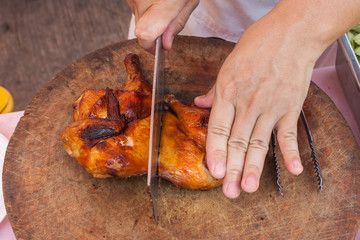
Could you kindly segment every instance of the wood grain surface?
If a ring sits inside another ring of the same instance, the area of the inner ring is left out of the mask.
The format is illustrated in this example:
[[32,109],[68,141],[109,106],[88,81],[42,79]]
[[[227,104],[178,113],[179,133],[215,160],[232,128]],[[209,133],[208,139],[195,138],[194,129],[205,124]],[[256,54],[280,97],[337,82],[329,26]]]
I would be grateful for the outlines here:
[[108,0],[104,1],[92,0],[58,0],[54,1],[42,0],[0,0],[0,85],[8,89],[14,97],[15,105],[15,111],[24,110],[31,100],[47,81],[62,69],[95,49],[127,39],[131,12],[125,0]]
[[[9,144],[4,167],[3,184],[6,207],[11,224],[18,239],[352,239],[357,232],[360,219],[359,204],[359,166],[360,152],[352,133],[342,116],[328,97],[312,83],[304,108],[315,140],[324,180],[324,191],[319,193],[310,156],[310,151],[303,126],[299,123],[299,146],[305,171],[298,177],[290,175],[285,169],[280,152],[280,165],[284,196],[279,195],[276,183],[274,163],[270,160],[271,150],[266,160],[259,190],[252,194],[242,193],[239,198],[231,200],[224,197],[220,188],[204,191],[178,189],[165,180],[160,181],[159,198],[159,224],[155,225],[146,185],[146,177],[123,179],[95,179],[80,166],[75,159],[70,158],[63,148],[60,136],[63,130],[72,120],[72,104],[84,89],[118,88],[124,83],[126,76],[123,60],[128,53],[139,54],[143,72],[151,82],[153,66],[153,56],[143,51],[135,41],[125,41],[103,48],[88,55],[60,72],[46,84],[26,109],[25,116],[21,119]],[[221,64],[232,48],[232,44],[218,40],[189,37],[176,37],[172,50],[166,53],[166,72],[167,90],[188,104],[195,96],[206,92],[214,82]]]

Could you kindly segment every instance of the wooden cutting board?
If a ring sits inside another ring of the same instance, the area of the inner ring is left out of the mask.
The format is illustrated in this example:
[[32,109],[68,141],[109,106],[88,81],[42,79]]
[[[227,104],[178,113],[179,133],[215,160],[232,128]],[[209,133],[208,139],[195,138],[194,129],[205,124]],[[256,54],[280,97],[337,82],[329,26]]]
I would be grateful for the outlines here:
[[[127,76],[123,63],[124,57],[129,53],[137,53],[140,57],[143,72],[151,82],[153,67],[153,56],[142,50],[135,40],[118,43],[96,51],[64,69],[45,85],[28,106],[10,141],[5,161],[3,177],[4,197],[9,218],[17,239],[294,239],[351,239],[356,235],[360,219],[359,206],[359,167],[360,151],[351,131],[342,116],[328,97],[312,83],[305,106],[305,111],[315,139],[324,179],[324,191],[319,193],[310,156],[310,151],[303,126],[299,123],[299,146],[305,171],[298,177],[292,176],[286,171],[280,154],[280,165],[284,196],[279,195],[276,183],[274,164],[269,156],[266,161],[259,190],[252,194],[242,193],[239,198],[232,200],[223,197],[221,187],[207,191],[186,190],[177,188],[165,180],[160,180],[159,224],[155,225],[146,185],[146,177],[123,179],[94,179],[73,159],[69,157],[63,148],[60,135],[64,129],[72,120],[72,104],[84,89],[121,88]],[[166,72],[167,90],[186,103],[190,103],[194,96],[207,92],[214,82],[221,64],[232,49],[233,44],[218,40],[189,37],[178,37],[166,58]]]

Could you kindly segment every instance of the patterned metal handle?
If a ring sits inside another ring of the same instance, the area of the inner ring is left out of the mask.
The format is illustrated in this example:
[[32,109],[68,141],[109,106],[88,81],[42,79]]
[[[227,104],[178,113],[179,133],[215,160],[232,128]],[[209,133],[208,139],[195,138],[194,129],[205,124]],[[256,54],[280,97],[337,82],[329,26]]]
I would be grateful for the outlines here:
[[276,148],[277,148],[277,144],[275,130],[272,130],[272,143],[273,155],[273,159],[275,164],[276,176],[277,180],[276,180],[278,187],[279,192],[282,196],[283,195],[281,181],[280,174],[280,170],[278,162]]
[[323,181],[320,164],[319,161],[316,151],[313,137],[311,132],[305,115],[303,109],[301,112],[301,116],[307,133],[308,139],[309,144],[311,149],[311,155],[312,161],[314,165],[315,173],[317,177],[318,181],[319,188],[322,193],[323,189]]

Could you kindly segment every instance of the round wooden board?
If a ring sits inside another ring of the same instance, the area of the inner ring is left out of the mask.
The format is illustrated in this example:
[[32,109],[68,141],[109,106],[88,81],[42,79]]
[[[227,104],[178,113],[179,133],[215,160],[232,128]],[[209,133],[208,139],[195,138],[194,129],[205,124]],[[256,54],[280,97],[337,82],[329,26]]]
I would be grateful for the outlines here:
[[[316,86],[312,84],[304,107],[315,141],[322,168],[324,183],[324,192],[319,192],[310,157],[310,151],[303,126],[299,122],[299,146],[305,171],[298,177],[292,176],[286,171],[280,154],[281,177],[284,188],[284,197],[278,193],[273,162],[268,155],[259,190],[252,194],[242,193],[238,199],[230,200],[223,196],[221,187],[207,191],[186,190],[177,188],[165,180],[160,180],[159,225],[154,223],[145,177],[125,179],[95,179],[80,166],[75,159],[70,158],[63,148],[60,136],[65,127],[72,121],[72,104],[85,88],[100,89],[108,86],[115,89],[122,87],[127,75],[123,63],[124,57],[129,53],[137,53],[140,57],[143,72],[151,82],[153,67],[153,56],[142,50],[134,40],[119,43],[94,52],[66,68],[49,81],[28,106],[11,139],[6,156],[3,177],[4,197],[9,218],[17,239],[352,239],[357,232],[359,221],[359,167],[360,151],[351,131],[342,116],[328,97]],[[167,92],[173,93],[184,102],[190,103],[194,96],[207,92],[215,80],[220,66],[233,47],[233,44],[218,40],[189,37],[177,37],[171,51],[166,53],[166,70]]]

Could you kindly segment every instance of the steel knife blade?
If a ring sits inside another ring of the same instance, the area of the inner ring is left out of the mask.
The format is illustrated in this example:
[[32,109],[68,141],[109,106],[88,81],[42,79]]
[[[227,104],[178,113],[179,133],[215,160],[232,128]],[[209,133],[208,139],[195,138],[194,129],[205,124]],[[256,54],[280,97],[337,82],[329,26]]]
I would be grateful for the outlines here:
[[157,38],[156,43],[155,56],[154,73],[152,91],[152,100],[151,107],[150,128],[149,151],[148,165],[147,186],[149,190],[153,207],[153,213],[156,224],[158,223],[157,213],[158,193],[158,177],[159,155],[161,131],[161,124],[163,108],[164,86],[164,51],[162,45],[162,36]]

